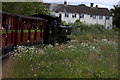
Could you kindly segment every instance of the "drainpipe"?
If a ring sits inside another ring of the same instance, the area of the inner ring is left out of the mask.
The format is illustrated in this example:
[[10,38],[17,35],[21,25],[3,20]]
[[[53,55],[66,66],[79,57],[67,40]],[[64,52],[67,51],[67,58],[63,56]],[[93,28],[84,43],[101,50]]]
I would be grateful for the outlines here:
[[97,16],[97,25],[98,23],[98,14]]
[[79,21],[81,19],[80,16],[80,12],[79,15]]
[[60,12],[59,17],[59,22],[61,25],[61,18],[62,20],[61,16],[62,14]]
[[106,26],[106,15],[105,17],[105,28]]

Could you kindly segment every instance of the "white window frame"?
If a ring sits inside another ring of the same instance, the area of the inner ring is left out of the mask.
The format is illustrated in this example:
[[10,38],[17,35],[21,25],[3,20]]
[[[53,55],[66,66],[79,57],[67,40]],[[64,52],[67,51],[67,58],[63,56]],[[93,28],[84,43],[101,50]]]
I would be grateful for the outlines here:
[[72,14],[72,18],[76,18],[76,14]]
[[110,29],[110,27],[107,27],[107,29]]
[[65,13],[65,18],[69,18],[69,13]]
[[103,16],[99,16],[99,19],[103,19]]
[[110,18],[110,16],[106,16],[106,20],[109,20]]
[[90,15],[91,18],[93,15]]
[[95,19],[96,19],[96,15],[92,15],[92,18]]
[[84,18],[84,14],[80,14],[80,18]]

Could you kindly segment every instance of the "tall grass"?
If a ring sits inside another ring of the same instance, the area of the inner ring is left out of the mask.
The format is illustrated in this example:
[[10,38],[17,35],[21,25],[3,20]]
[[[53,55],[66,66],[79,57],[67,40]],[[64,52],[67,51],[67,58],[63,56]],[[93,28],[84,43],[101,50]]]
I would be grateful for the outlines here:
[[14,58],[13,56],[11,56],[12,62],[12,68],[6,66],[8,71],[6,71],[6,73],[7,75],[3,77],[20,78],[117,78],[118,74],[117,68],[118,68],[118,61],[117,43],[113,42],[115,41],[109,41],[104,39],[101,41],[102,40],[97,40],[92,43],[86,42],[80,42],[76,40],[73,40],[67,44],[63,44],[58,46],[52,47],[48,47],[41,49],[33,47],[26,47],[22,46],[17,48],[19,49],[15,50]]
[[4,72],[3,75],[4,78],[117,78],[118,76],[118,41],[117,37],[118,37],[117,32],[113,30],[107,30],[102,26],[97,24],[95,25],[88,25],[77,22],[73,24],[72,23],[73,28],[72,30],[71,41],[66,44],[61,44],[53,47],[52,45],[49,45],[43,48],[36,46],[38,47],[32,46],[33,47],[24,46],[20,46],[13,52],[14,54],[10,56],[10,59],[12,63],[5,66],[4,65],[3,72]]
[[[114,29],[116,30],[111,29],[113,30],[107,29],[105,29],[105,26],[98,24],[93,25],[91,24],[87,25],[89,24],[85,24],[81,22],[78,21],[73,24],[71,25],[73,26],[72,29],[72,36],[78,36],[76,37],[85,36],[86,38],[86,39],[90,40],[88,39],[90,36],[93,37],[92,39],[96,38],[94,39],[98,38],[96,39],[100,38],[98,39],[105,38],[110,39],[114,38],[112,39],[117,39],[118,35],[118,30]],[[81,39],[83,39],[82,37]]]

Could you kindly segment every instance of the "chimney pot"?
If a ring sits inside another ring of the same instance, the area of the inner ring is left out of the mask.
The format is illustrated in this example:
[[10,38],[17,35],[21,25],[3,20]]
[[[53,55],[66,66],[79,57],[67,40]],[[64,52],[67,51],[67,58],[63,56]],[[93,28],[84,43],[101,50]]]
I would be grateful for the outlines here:
[[64,5],[67,5],[67,1],[64,1]]
[[94,4],[95,3],[91,3],[90,7],[92,8]]
[[96,5],[96,8],[98,8],[98,5]]

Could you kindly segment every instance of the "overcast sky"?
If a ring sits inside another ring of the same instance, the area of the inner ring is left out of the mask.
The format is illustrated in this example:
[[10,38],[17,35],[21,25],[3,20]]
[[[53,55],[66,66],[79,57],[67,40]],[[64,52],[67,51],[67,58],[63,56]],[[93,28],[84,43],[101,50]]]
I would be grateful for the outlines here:
[[[100,7],[105,7],[109,9],[113,8],[113,5],[119,4],[118,3],[120,0],[65,0],[67,1],[69,5],[74,5],[83,4],[87,4],[85,5],[90,6],[91,1],[93,4],[94,2],[94,6],[97,5]],[[64,0],[43,0],[43,2],[52,3],[56,3],[63,4],[64,2]]]

